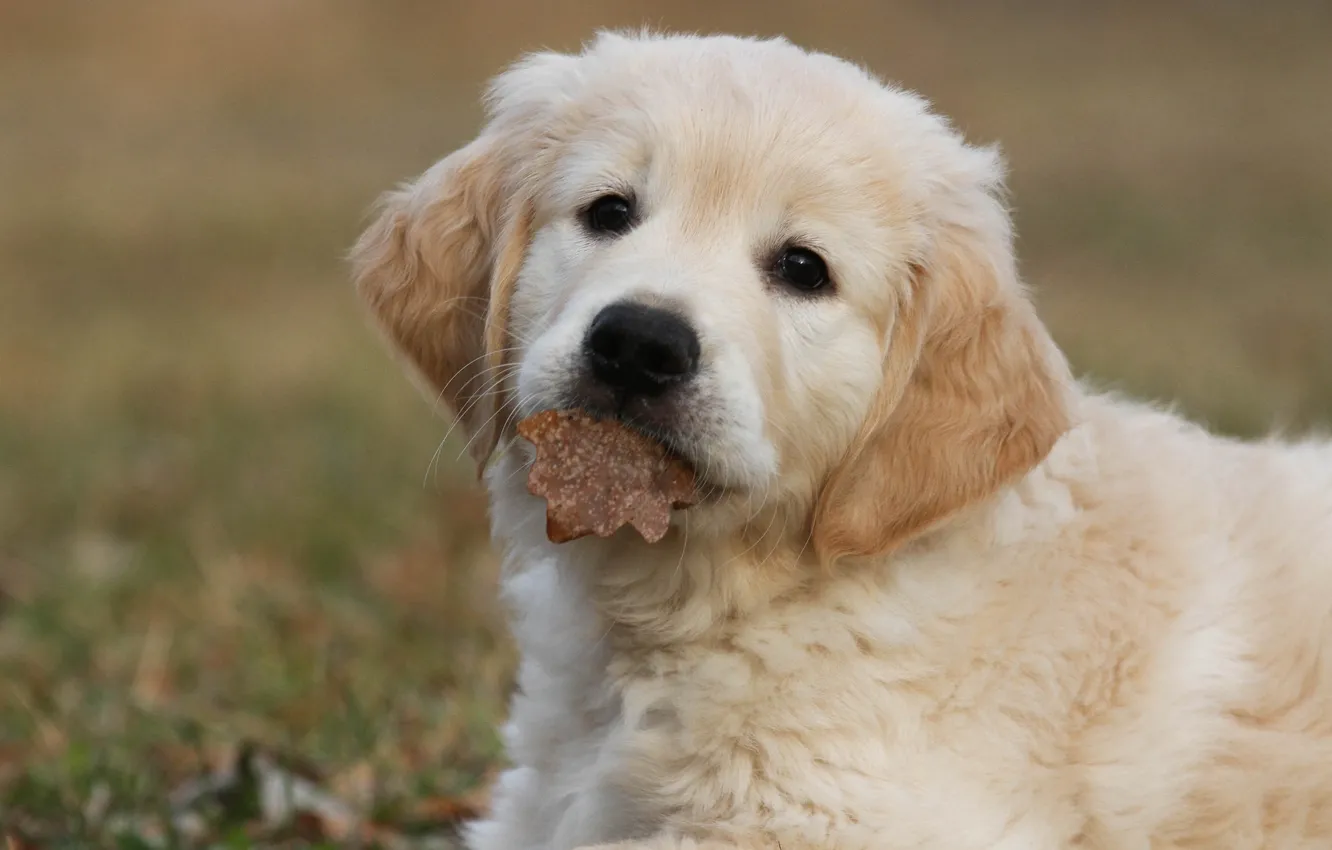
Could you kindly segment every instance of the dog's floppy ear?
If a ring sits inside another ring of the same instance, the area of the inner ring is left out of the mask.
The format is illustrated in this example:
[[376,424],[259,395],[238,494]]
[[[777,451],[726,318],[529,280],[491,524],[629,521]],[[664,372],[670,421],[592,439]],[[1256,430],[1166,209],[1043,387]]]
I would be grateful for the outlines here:
[[969,149],[975,169],[970,190],[959,193],[938,222],[930,256],[916,267],[911,297],[904,300],[889,345],[883,385],[858,438],[826,484],[814,512],[813,543],[825,564],[840,557],[884,554],[998,490],[1040,464],[1070,424],[1068,400],[1071,383],[1067,365],[1028,301],[1015,271],[1009,217],[998,197],[1000,168],[995,153]]
[[573,57],[544,53],[524,60],[494,81],[489,102],[490,123],[478,138],[433,166],[414,182],[382,197],[377,216],[349,254],[356,288],[378,324],[430,396],[460,419],[476,462],[482,466],[496,444],[510,394],[504,380],[505,355],[511,347],[508,336],[508,302],[524,260],[532,226],[532,198],[542,159],[553,141],[541,118],[562,95],[556,81],[566,73]]

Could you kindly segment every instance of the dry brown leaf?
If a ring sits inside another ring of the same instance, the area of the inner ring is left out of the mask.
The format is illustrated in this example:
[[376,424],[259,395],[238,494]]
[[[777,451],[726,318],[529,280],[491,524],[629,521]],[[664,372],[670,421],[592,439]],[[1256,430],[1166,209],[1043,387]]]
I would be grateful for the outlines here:
[[658,542],[669,529],[671,510],[692,505],[696,497],[693,471],[653,439],[616,421],[596,418],[582,412],[548,410],[525,419],[516,425],[519,434],[533,444],[537,453],[528,476],[528,491],[547,500],[547,537],[557,544],[592,534],[608,538],[626,524],[633,526],[647,542]]

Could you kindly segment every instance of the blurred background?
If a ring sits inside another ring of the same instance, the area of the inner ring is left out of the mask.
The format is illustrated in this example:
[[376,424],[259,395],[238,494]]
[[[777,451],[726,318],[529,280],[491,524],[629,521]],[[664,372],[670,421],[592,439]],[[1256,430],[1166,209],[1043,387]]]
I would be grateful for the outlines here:
[[976,142],[1001,142],[1009,161],[1022,264],[1050,326],[1080,372],[1100,385],[1165,400],[1227,434],[1332,423],[1332,7],[1320,2],[839,2],[687,0],[680,2],[462,0],[188,0],[110,3],[0,0],[0,827],[96,836],[114,814],[160,810],[169,791],[243,740],[301,755],[331,790],[384,820],[419,806],[466,809],[500,758],[493,726],[502,715],[512,659],[496,611],[484,505],[458,449],[370,332],[351,294],[343,258],[375,196],[471,138],[483,82],[526,49],[574,49],[599,26],[642,26],[779,35],[853,59],[932,98]]

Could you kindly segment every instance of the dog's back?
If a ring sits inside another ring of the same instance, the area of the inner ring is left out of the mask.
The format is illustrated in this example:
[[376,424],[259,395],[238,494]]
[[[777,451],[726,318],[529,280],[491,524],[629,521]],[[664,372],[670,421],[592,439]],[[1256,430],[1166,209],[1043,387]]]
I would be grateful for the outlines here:
[[1117,400],[1090,404],[1101,424],[1099,497],[1112,499],[1119,535],[1103,568],[1136,571],[1154,562],[1166,570],[1134,576],[1148,586],[1153,605],[1125,611],[1126,623],[1141,627],[1159,618],[1161,640],[1144,655],[1156,673],[1143,676],[1090,737],[1088,765],[1106,846],[1153,818],[1144,816],[1166,801],[1151,847],[1332,847],[1332,443],[1243,442],[1216,437],[1174,416]]

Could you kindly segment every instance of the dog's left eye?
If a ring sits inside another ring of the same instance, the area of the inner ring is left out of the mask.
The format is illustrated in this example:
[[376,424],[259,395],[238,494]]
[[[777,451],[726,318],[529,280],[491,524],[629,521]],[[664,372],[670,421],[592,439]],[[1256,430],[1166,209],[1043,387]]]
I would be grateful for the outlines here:
[[583,214],[588,227],[594,232],[617,235],[627,232],[635,224],[635,215],[632,201],[620,195],[605,195],[592,202]]
[[778,258],[774,269],[778,277],[796,289],[809,292],[821,289],[829,283],[829,275],[826,263],[817,253],[805,248],[791,247],[784,250]]

